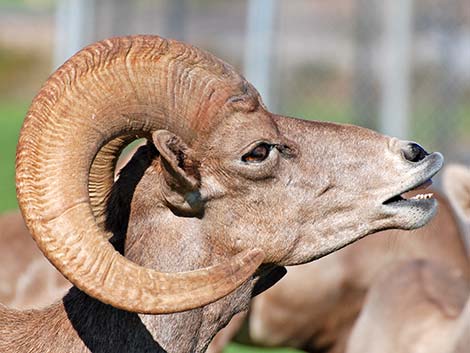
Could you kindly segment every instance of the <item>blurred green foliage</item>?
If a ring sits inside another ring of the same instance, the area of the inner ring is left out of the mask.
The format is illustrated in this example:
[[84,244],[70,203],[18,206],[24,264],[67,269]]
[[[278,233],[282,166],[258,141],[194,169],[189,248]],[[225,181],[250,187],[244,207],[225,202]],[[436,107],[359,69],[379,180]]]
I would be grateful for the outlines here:
[[0,6],[14,7],[19,8],[30,8],[28,9],[34,8],[32,9],[37,8],[41,9],[45,8],[49,8],[55,4],[58,0],[0,0]]
[[7,210],[17,208],[15,185],[15,151],[21,125],[27,110],[27,104],[23,103],[16,103],[2,102],[0,105],[0,187],[0,212]]

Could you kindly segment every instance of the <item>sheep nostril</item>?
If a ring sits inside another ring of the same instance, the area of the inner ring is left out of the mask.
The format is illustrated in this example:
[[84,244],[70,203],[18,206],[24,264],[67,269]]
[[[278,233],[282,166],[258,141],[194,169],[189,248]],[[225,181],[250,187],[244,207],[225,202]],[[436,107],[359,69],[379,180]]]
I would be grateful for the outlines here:
[[421,146],[415,143],[409,143],[401,150],[403,151],[403,155],[405,159],[411,162],[418,162],[422,160],[427,156],[430,154],[424,150]]

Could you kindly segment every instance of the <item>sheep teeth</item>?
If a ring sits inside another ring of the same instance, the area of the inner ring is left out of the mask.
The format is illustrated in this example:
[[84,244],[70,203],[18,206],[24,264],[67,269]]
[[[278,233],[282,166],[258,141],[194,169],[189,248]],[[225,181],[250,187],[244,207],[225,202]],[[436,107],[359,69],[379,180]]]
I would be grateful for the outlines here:
[[427,199],[431,199],[433,197],[433,193],[430,193],[426,194],[419,194],[411,198],[414,199],[420,200]]

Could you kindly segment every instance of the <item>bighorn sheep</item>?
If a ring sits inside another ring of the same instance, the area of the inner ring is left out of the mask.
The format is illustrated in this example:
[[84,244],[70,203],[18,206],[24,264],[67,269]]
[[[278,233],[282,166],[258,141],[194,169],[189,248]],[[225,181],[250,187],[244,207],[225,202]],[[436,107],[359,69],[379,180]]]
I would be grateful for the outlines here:
[[[413,353],[423,352],[432,353],[467,353],[470,342],[470,280],[468,276],[462,276],[462,272],[435,261],[417,261],[403,264],[393,271],[385,274],[372,287],[368,294],[362,311],[348,341],[347,353],[369,353],[376,352]],[[444,183],[456,208],[463,219],[467,230],[470,225],[470,169],[453,165],[444,175]],[[469,264],[466,270],[470,270]]]
[[[429,154],[416,144],[387,137],[360,127],[302,120],[272,114],[265,109],[256,90],[229,66],[208,53],[182,43],[153,36],[134,36],[109,39],[92,45],[77,53],[50,77],[34,100],[22,127],[17,152],[17,196],[26,224],[44,254],[76,286],[58,303],[44,310],[22,312],[0,307],[0,351],[19,352],[144,352],[203,352],[215,334],[236,313],[246,309],[251,297],[276,282],[284,273],[283,266],[304,263],[319,258],[371,233],[388,228],[412,229],[425,225],[436,211],[435,199],[403,199],[400,195],[423,184],[441,168],[444,158],[438,153]],[[118,180],[113,184],[113,172],[117,153],[135,137],[145,137],[148,141],[121,172]]]
[[[405,231],[389,230],[369,237],[314,262],[289,268],[286,276],[273,287],[253,300],[242,339],[261,345],[270,346],[288,346],[313,351],[344,352],[348,336],[360,312],[367,292],[377,278],[390,268],[399,263],[413,259],[426,259],[434,261],[453,269],[465,279],[470,280],[470,264],[465,252],[463,233],[459,227],[456,214],[446,197],[434,191],[435,196],[439,203],[437,214],[429,224],[409,234]],[[209,349],[210,353],[221,352],[223,347],[237,332],[237,326],[241,326],[243,321],[238,317],[216,336]]]

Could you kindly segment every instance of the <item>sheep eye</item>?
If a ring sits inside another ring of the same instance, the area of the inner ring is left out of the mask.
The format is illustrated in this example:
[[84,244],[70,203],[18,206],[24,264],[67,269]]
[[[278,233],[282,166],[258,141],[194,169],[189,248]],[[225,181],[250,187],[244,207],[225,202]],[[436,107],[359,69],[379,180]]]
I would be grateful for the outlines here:
[[242,156],[242,162],[258,163],[263,161],[268,157],[270,152],[272,148],[273,147],[265,143],[264,143],[257,146],[252,150],[248,153]]

